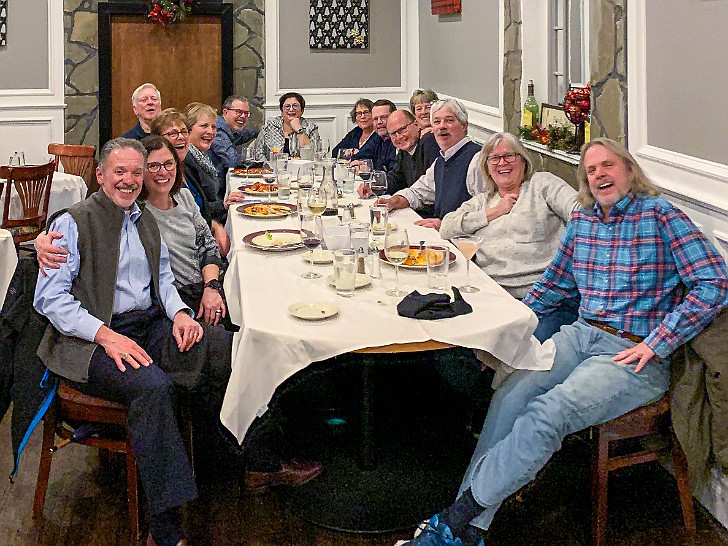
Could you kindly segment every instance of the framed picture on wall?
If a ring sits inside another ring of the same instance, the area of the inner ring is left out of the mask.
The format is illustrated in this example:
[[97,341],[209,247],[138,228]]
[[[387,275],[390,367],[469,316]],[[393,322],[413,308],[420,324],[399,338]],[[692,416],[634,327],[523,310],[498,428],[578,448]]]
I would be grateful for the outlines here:
[[334,50],[339,49],[360,49],[365,50],[369,48],[369,0],[310,0],[309,19],[309,45],[310,49]]
[[0,47],[7,45],[7,0],[0,0]]
[[544,103],[542,103],[541,110],[541,120],[540,124],[542,128],[547,128],[549,125],[565,127],[573,133],[574,129],[574,125],[569,120],[564,111],[562,106]]

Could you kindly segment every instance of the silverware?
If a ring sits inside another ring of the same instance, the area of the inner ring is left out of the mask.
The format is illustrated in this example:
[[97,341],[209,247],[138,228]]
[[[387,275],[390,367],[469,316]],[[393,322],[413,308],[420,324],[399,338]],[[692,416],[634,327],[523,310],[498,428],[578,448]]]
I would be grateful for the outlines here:
[[422,240],[419,243],[419,249],[414,261],[417,261],[421,256],[423,254],[425,242],[426,241]]

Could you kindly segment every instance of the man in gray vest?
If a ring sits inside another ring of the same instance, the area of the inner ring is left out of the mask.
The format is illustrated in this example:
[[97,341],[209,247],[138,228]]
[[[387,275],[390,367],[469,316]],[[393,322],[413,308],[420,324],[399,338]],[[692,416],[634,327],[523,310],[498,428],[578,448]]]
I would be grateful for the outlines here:
[[38,355],[47,367],[83,393],[121,403],[129,407],[128,424],[142,484],[148,501],[152,522],[151,534],[158,546],[172,546],[186,543],[181,524],[180,507],[197,496],[195,482],[176,423],[173,408],[174,383],[191,386],[197,371],[188,369],[198,365],[195,355],[196,344],[203,338],[203,328],[191,316],[192,312],[182,301],[174,286],[168,251],[151,214],[138,206],[136,200],[141,190],[146,158],[145,148],[137,141],[119,138],[108,142],[101,150],[96,174],[101,190],[61,214],[52,222],[50,229],[63,235],[60,244],[68,249],[67,261],[39,276],[34,299],[34,308],[49,319],[51,325],[38,349]]

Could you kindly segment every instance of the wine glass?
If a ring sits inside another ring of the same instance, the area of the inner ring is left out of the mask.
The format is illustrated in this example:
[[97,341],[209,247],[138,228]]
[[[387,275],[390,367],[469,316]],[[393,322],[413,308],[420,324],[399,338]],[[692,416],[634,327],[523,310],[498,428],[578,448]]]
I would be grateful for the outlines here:
[[274,168],[276,165],[275,161],[271,159],[264,161],[262,168],[262,176],[263,180],[268,186],[268,192],[267,201],[269,205],[272,201],[272,185],[275,183],[277,176]]
[[371,174],[370,183],[369,183],[371,191],[375,196],[380,197],[386,193],[387,189],[387,177],[385,171],[373,171]]
[[469,293],[478,292],[480,288],[470,285],[469,280],[469,269],[471,260],[476,253],[482,241],[481,237],[473,235],[454,236],[451,241],[466,258],[466,284],[460,287],[459,288],[461,292]]
[[255,160],[255,152],[252,145],[243,149],[241,155],[241,165],[245,168],[246,172],[246,176],[245,181],[246,185],[249,184],[249,168],[254,164]]
[[395,283],[393,288],[386,291],[386,294],[390,296],[399,297],[406,295],[407,292],[398,288],[398,273],[399,265],[407,259],[410,249],[407,230],[405,229],[394,231],[388,231],[385,237],[384,250],[387,260],[395,266]]
[[320,215],[307,212],[299,214],[300,228],[300,233],[302,241],[305,247],[311,250],[311,269],[300,276],[304,278],[311,279],[321,278],[320,274],[313,271],[314,257],[314,249],[318,247],[321,243],[323,230]]
[[371,159],[360,159],[362,160],[357,160],[356,171],[355,171],[358,175],[363,181],[366,186],[369,186],[369,182],[372,176],[373,167],[373,163]]
[[326,208],[326,204],[327,202],[325,189],[320,185],[310,189],[308,194],[307,205],[311,213],[317,216],[320,216]]

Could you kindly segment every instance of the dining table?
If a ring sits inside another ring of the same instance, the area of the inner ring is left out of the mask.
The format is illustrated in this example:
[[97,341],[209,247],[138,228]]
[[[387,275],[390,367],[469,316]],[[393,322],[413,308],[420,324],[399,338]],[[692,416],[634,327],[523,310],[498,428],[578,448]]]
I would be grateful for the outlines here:
[[[87,188],[86,183],[82,177],[68,173],[54,171],[53,176],[48,206],[48,219],[56,212],[67,208],[86,198]],[[9,209],[9,218],[18,218],[22,213],[22,207],[20,198],[13,187]],[[4,212],[0,206],[0,220]],[[0,184],[6,181],[0,177]],[[5,202],[1,198],[0,203]]]
[[[308,251],[303,248],[283,252],[255,249],[242,240],[251,233],[282,229],[298,231],[299,223],[296,213],[275,219],[244,216],[235,205],[230,208],[227,226],[231,236],[230,264],[225,274],[224,287],[231,320],[240,327],[233,340],[232,371],[221,412],[221,421],[241,443],[254,417],[264,414],[276,388],[288,378],[312,363],[355,351],[401,345],[432,342],[475,349],[512,368],[536,370],[550,369],[555,351],[551,343],[541,345],[532,335],[537,325],[537,317],[526,305],[511,296],[479,268],[471,268],[469,281],[481,290],[462,295],[473,308],[473,313],[440,320],[417,320],[400,316],[396,309],[400,299],[385,294],[394,282],[394,267],[385,262],[380,265],[381,277],[349,298],[339,297],[327,279],[333,272],[333,264],[311,265],[305,261]],[[447,244],[456,258],[449,269],[448,281],[456,287],[466,283],[465,259],[455,246],[441,239],[437,230],[413,224],[421,217],[413,210],[408,208],[391,212],[389,218],[392,229],[407,229],[410,243],[417,246],[421,242]],[[317,321],[302,320],[291,315],[288,308],[296,302],[329,302],[338,305],[338,313],[333,317]],[[401,288],[428,293],[426,271],[400,268],[399,277]],[[356,219],[368,222],[373,199],[362,200],[352,194],[344,197],[353,202]],[[319,279],[306,279],[301,276],[310,266],[322,273]],[[295,203],[295,191],[291,198],[285,203]],[[256,196],[251,201],[266,201]]]
[[11,233],[8,230],[0,229],[0,308],[2,308],[8,288],[18,262],[18,257]]
[[[289,509],[304,519],[325,527],[354,532],[381,532],[410,526],[443,502],[459,482],[462,469],[429,454],[396,452],[392,445],[377,446],[377,415],[373,404],[378,365],[394,361],[406,363],[413,352],[426,355],[447,347],[472,348],[484,362],[507,373],[516,368],[536,370],[550,369],[555,351],[552,343],[541,344],[532,336],[538,320],[530,308],[511,296],[478,267],[472,267],[467,281],[480,291],[461,294],[472,307],[472,313],[439,320],[420,320],[399,316],[397,306],[402,298],[385,294],[395,281],[395,270],[378,251],[383,239],[372,236],[366,271],[369,274],[377,260],[380,278],[371,278],[366,286],[356,289],[353,297],[339,297],[330,281],[334,268],[328,259],[309,261],[310,252],[304,248],[260,250],[252,234],[273,234],[278,230],[299,231],[299,220],[296,212],[275,218],[252,217],[237,210],[247,204],[267,201],[267,195],[248,195],[244,204],[230,206],[226,227],[232,239],[224,285],[230,318],[241,329],[234,334],[230,377],[220,415],[222,422],[241,443],[253,419],[264,414],[278,386],[310,365],[343,355],[357,360],[361,373],[361,393],[357,453],[348,462],[337,456],[327,462],[329,470],[305,486],[290,489],[286,497]],[[388,229],[407,231],[410,244],[418,248],[421,241],[447,245],[454,258],[447,279],[451,287],[466,285],[466,260],[454,245],[441,239],[437,230],[414,224],[421,217],[411,209],[390,212]],[[425,268],[399,268],[399,287],[408,292],[430,293]],[[354,194],[344,194],[339,204],[352,203],[356,221],[369,222],[372,199],[360,199]],[[322,303],[327,316],[321,320],[306,320],[293,315],[297,304]],[[296,204],[296,191],[287,200],[272,196],[270,200],[291,206]],[[435,473],[438,478],[416,484],[404,482]],[[312,268],[322,275],[315,279],[302,278],[302,274]],[[321,217],[326,227],[338,224],[339,217]],[[245,179],[231,176],[230,187],[238,189]],[[340,218],[346,217],[351,208],[341,209]]]

